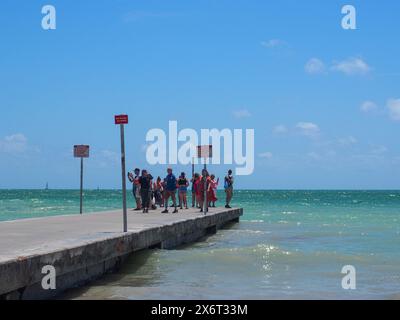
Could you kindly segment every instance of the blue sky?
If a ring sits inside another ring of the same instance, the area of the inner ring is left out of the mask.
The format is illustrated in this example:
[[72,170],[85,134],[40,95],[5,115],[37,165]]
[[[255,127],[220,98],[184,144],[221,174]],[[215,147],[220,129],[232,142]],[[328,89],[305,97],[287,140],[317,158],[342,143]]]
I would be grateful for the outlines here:
[[[0,3],[0,33],[1,37],[0,64],[0,188],[42,188],[47,181],[53,188],[74,188],[79,186],[79,160],[72,158],[72,145],[77,144],[91,144],[91,158],[85,161],[85,185],[90,188],[116,188],[120,186],[119,155],[119,130],[113,123],[113,114],[126,113],[131,117],[126,130],[128,168],[147,167],[156,175],[163,175],[166,167],[151,167],[146,164],[144,148],[146,132],[152,128],[168,129],[168,120],[177,120],[180,128],[244,128],[255,128],[255,174],[237,178],[237,188],[292,189],[337,188],[400,189],[400,148],[398,142],[400,130],[400,47],[398,41],[400,3],[393,1],[284,1],[214,1],[148,1],[34,1],[7,0]],[[54,5],[57,11],[57,29],[46,31],[41,28],[41,7],[46,4]],[[351,3],[357,10],[357,30],[342,30],[341,25],[341,7]],[[214,166],[210,169],[222,177],[227,166]],[[191,170],[187,167],[177,166],[175,170]]]

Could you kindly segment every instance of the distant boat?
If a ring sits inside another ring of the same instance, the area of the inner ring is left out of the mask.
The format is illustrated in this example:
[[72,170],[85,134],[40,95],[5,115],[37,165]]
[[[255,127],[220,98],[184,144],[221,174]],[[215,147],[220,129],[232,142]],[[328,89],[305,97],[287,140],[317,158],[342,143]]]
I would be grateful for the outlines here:
[[47,181],[46,185],[45,190],[49,190],[48,183]]

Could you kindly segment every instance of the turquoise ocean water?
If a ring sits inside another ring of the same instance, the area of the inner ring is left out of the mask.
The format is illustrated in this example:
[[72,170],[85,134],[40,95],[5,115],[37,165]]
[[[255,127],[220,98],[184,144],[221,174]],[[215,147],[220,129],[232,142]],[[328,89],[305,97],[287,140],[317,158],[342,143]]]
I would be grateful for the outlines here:
[[[321,298],[332,299],[400,299],[400,191],[236,191],[233,204],[244,208],[244,216],[239,223],[195,244],[168,251],[158,250],[144,251],[132,257],[117,274],[108,275],[88,286],[70,291],[65,298],[124,299],[272,299],[276,298],[291,299],[303,298],[308,299]],[[76,214],[79,210],[79,191],[63,190],[0,190],[0,221],[63,214]],[[121,208],[121,192],[110,190],[85,191],[85,211],[90,212]],[[346,264],[356,267],[356,290],[351,291],[343,290],[341,285],[342,277],[341,270]],[[130,206],[134,203],[129,194]],[[218,195],[223,200],[223,192]]]

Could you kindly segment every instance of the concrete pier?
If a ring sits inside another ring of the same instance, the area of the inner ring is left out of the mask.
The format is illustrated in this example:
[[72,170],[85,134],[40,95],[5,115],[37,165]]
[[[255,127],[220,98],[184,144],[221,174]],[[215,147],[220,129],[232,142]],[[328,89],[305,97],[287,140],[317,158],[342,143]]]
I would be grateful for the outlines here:
[[[115,271],[129,255],[136,251],[148,248],[168,249],[195,241],[208,234],[214,233],[223,226],[231,222],[238,222],[244,210],[238,209],[212,208],[207,215],[200,214],[197,209],[180,210],[177,214],[162,214],[160,209],[146,214],[128,211],[128,233],[122,233],[122,210],[80,215],[58,216],[42,218],[0,222],[0,299],[45,299],[54,297],[67,289],[85,284],[107,273]],[[41,283],[46,274],[42,274],[42,268],[47,265],[54,266],[56,273],[56,289],[44,290]]]

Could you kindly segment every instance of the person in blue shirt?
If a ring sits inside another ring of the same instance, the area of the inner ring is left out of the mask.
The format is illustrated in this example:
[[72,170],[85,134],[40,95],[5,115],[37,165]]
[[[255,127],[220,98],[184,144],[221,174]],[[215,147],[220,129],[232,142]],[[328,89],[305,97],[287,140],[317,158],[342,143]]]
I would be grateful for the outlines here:
[[167,175],[165,179],[165,184],[164,189],[165,187],[165,210],[161,212],[164,213],[168,213],[168,201],[170,197],[172,198],[174,207],[176,209],[172,212],[174,213],[178,213],[176,202],[177,178],[173,175],[172,171],[173,172],[171,168],[167,168]]

